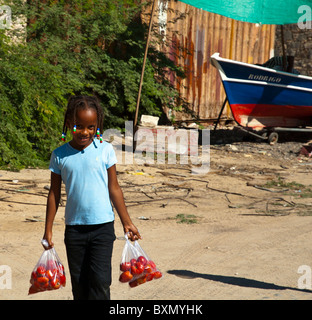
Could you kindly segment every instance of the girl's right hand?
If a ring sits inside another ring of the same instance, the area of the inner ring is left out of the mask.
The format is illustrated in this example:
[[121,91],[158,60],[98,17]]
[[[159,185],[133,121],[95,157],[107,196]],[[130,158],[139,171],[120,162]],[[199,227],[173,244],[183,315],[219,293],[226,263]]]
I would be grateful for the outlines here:
[[54,243],[52,241],[52,235],[47,235],[46,233],[43,237],[42,241],[41,242],[45,250],[47,250],[51,249],[54,245]]

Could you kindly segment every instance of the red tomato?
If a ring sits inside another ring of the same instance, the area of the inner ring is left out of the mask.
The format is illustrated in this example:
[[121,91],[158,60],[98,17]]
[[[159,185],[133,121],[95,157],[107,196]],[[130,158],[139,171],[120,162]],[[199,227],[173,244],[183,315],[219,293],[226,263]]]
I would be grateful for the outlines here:
[[137,260],[133,258],[133,259],[130,260],[131,266],[136,265]]
[[144,269],[144,267],[142,263],[138,262],[136,262],[136,264],[132,266],[131,267],[131,273],[134,275],[138,275],[142,273],[143,273]]
[[65,287],[66,283],[66,278],[64,274],[60,274],[59,276],[61,285],[64,287]]
[[157,279],[161,278],[162,277],[162,273],[159,271],[155,271],[154,274],[154,278]]
[[29,294],[33,294],[38,292],[39,291],[37,287],[34,285],[32,285],[29,289],[28,295]]
[[52,270],[48,270],[46,271],[46,275],[49,279],[50,280],[54,279],[56,276],[56,272],[57,274],[56,269]]
[[34,285],[37,289],[41,289],[41,283],[38,282],[37,279],[34,281]]
[[146,275],[143,275],[143,276],[137,279],[137,282],[139,285],[144,283],[148,280],[147,279]]
[[45,283],[49,282],[49,279],[47,277],[43,276],[42,277],[38,277],[37,280],[39,283]]
[[145,267],[145,269],[144,269],[146,273],[152,273],[153,271],[151,266],[149,265],[151,264],[147,264]]
[[36,279],[37,278],[37,274],[34,270],[31,274],[31,279]]
[[52,289],[57,289],[61,286],[60,281],[58,277],[55,277],[55,279],[53,279],[50,281],[50,285]]
[[129,286],[132,288],[138,286],[138,284],[137,280],[132,280],[134,281],[129,282]]
[[123,271],[129,271],[131,268],[131,262],[124,262],[120,264],[120,270]]
[[144,256],[139,256],[137,260],[137,261],[141,263],[145,266],[146,265],[148,261],[147,260]]
[[37,267],[37,271],[36,269],[38,277],[41,275],[45,275],[46,269],[42,266]]
[[138,274],[137,273],[137,268],[134,264],[133,266],[132,264],[130,272],[134,275]]
[[31,274],[30,283],[33,284],[34,284],[34,283],[37,278],[37,273],[33,271]]
[[136,265],[138,270],[138,274],[140,274],[144,272],[144,266],[141,262],[137,262]]
[[119,278],[119,281],[124,283],[127,282],[131,281],[133,277],[133,275],[129,272],[131,271],[126,271],[122,273]]
[[49,282],[49,279],[48,278],[44,276],[41,276],[37,278],[37,282],[41,284],[44,284]]
[[153,261],[149,260],[148,262],[152,269],[155,270],[156,270],[156,265]]
[[150,281],[153,280],[154,277],[154,273],[148,273],[146,276],[146,281]]
[[43,290],[47,288],[48,288],[49,284],[49,280],[48,278],[44,276],[39,276],[41,277],[38,277],[34,283],[35,286],[41,290]]
[[64,274],[64,266],[60,263],[58,263],[58,268],[59,272]]

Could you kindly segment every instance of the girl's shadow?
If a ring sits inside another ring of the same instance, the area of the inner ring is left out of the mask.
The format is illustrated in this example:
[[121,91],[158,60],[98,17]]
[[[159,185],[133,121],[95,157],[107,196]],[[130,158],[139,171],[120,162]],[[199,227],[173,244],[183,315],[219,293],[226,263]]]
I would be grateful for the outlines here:
[[250,279],[240,277],[226,276],[220,275],[204,274],[191,271],[187,270],[168,270],[167,273],[183,278],[191,279],[198,278],[202,278],[208,280],[215,281],[227,284],[239,286],[244,287],[248,287],[264,289],[273,290],[291,290],[303,292],[312,293],[312,290],[295,288],[292,287],[282,286],[271,283]]

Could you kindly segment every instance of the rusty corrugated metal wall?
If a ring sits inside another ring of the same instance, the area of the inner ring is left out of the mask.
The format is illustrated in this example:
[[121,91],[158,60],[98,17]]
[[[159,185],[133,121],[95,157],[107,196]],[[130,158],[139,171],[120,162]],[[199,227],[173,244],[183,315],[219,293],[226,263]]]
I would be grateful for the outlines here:
[[[210,63],[210,57],[214,52],[219,52],[221,57],[228,58],[249,63],[264,63],[272,56],[274,48],[275,26],[271,25],[259,25],[238,21],[192,7],[179,1],[167,0],[158,0],[158,8],[155,19],[160,23],[166,23],[166,27],[161,27],[160,31],[165,37],[167,45],[162,48],[172,59],[185,68],[187,76],[185,80],[175,79],[172,75],[170,79],[180,91],[182,97],[186,98],[195,114],[202,120],[216,119],[220,111],[225,95],[221,81],[216,69]],[[175,113],[176,120],[188,119],[187,115],[180,113]],[[229,109],[225,107],[224,116],[231,117]],[[185,14],[185,18],[176,20],[181,13]]]

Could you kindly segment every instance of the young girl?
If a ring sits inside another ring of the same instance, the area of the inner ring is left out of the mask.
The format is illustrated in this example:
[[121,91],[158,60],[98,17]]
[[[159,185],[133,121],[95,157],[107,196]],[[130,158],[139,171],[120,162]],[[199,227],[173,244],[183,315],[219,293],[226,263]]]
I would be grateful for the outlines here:
[[[47,203],[45,230],[43,238],[48,242],[49,248],[53,247],[52,236],[52,227],[60,199],[61,185],[62,179],[65,185],[67,196],[67,201],[65,211],[65,243],[74,299],[110,299],[111,271],[111,262],[113,243],[115,239],[114,226],[114,214],[111,203],[112,201],[122,223],[124,230],[133,241],[141,238],[137,228],[133,225],[126,208],[122,192],[117,180],[116,169],[116,157],[112,145],[102,141],[103,123],[103,111],[97,98],[88,96],[74,96],[69,100],[65,117],[62,137],[65,141],[67,129],[72,131],[72,140],[53,151],[50,162],[51,182]],[[95,135],[101,139],[96,139]]]

